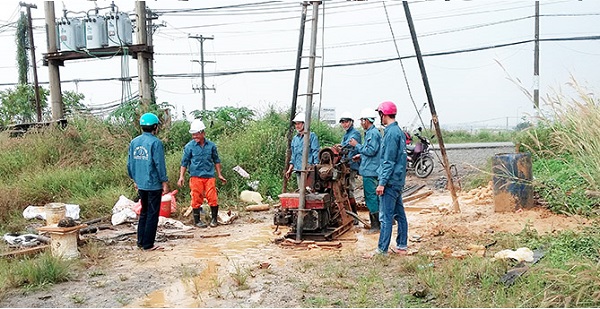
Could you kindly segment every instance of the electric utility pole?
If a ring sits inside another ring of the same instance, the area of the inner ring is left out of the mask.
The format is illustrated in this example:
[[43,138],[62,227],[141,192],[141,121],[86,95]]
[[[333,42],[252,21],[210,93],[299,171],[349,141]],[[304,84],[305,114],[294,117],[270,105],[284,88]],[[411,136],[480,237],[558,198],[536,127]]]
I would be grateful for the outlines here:
[[534,63],[534,107],[539,115],[539,1],[535,1],[535,31]]
[[213,61],[205,61],[204,59],[203,44],[205,40],[213,40],[213,37],[205,37],[201,35],[191,36],[191,35],[187,38],[197,39],[200,43],[200,60],[192,60],[192,62],[196,62],[200,63],[201,67],[201,85],[199,88],[197,85],[192,87],[193,91],[201,91],[202,95],[202,110],[205,111],[206,109],[206,103],[205,90],[215,90],[215,87],[207,87],[205,83],[205,72],[204,68],[206,63],[216,63]]
[[302,238],[302,232],[306,198],[306,182],[308,171],[308,157],[310,153],[310,129],[312,110],[315,68],[318,22],[318,7],[321,3],[321,1],[310,1],[313,7],[310,49],[309,60],[307,90],[306,97],[305,116],[303,143],[302,166],[299,188],[299,198],[297,226],[296,241],[300,241]]
[[[150,73],[150,68],[152,56],[144,52],[138,52],[137,57],[138,65],[139,87],[139,91],[140,101],[142,105],[149,105],[153,102],[152,93],[152,85]],[[143,45],[149,46],[149,42],[152,42],[148,35],[147,13],[146,8],[145,1],[136,1],[136,27],[137,43]]]
[[23,2],[20,2],[19,5],[26,8],[27,12],[28,23],[29,45],[31,55],[34,83],[35,102],[36,106],[37,122],[41,122],[42,118],[40,98],[38,79],[37,71],[37,67],[35,53],[35,47],[33,35],[32,21],[31,12],[31,8],[37,9],[37,6],[34,4],[27,4]]
[[[52,120],[56,121],[64,118],[64,113],[62,96],[60,78],[60,73],[59,66],[62,65],[62,61],[52,59],[47,61],[49,76],[50,100],[52,111]],[[55,21],[55,16],[54,1],[44,1],[45,23],[47,38],[47,49],[48,53],[56,53],[58,49],[57,44],[57,31]]]
[[[302,54],[305,30],[308,3],[303,1],[302,6],[302,10],[300,22],[299,37],[296,61],[295,73],[291,106],[289,127],[287,133],[287,146],[285,163],[284,168],[285,172],[289,166],[289,164],[291,157],[291,141],[293,137],[293,133],[295,130],[293,120],[296,114],[298,93],[302,58]],[[288,178],[284,177],[283,180],[282,193],[286,193],[287,191]]]
[[444,143],[442,137],[441,131],[430,87],[423,59],[418,42],[415,28],[407,1],[403,1],[404,10],[412,39],[421,73],[432,117],[432,121],[434,125],[442,157],[444,167],[448,181],[448,187],[452,197],[453,203],[453,212],[460,212],[460,209],[457,196],[452,177]]

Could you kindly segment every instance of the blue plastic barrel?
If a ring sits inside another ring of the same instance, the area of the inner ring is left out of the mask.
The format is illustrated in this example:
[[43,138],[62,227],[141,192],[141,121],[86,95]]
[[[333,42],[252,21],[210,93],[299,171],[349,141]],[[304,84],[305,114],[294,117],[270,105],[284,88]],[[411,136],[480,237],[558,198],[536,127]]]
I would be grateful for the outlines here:
[[532,162],[530,153],[504,153],[495,155],[492,160],[493,185],[495,212],[511,212],[520,209],[532,208],[534,204],[532,178]]

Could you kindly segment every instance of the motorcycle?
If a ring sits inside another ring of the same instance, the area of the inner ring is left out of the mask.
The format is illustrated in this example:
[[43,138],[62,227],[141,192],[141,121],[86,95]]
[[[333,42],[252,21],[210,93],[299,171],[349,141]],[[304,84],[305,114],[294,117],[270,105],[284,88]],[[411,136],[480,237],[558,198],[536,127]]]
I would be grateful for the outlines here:
[[407,145],[406,149],[407,155],[407,170],[413,170],[416,176],[420,178],[425,178],[429,176],[432,172],[434,168],[434,161],[432,156],[429,150],[431,143],[427,138],[422,136],[422,129],[420,126],[414,134],[414,136],[418,138],[418,140],[415,145]]

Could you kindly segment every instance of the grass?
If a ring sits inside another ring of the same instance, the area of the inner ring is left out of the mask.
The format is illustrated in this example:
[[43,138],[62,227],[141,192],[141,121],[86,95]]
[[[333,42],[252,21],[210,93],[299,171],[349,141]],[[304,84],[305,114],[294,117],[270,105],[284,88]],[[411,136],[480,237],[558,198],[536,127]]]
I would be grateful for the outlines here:
[[[442,136],[445,144],[462,143],[492,142],[509,142],[513,141],[514,137],[514,131],[497,131],[481,130],[477,132],[470,132],[462,130],[449,131],[447,130],[442,130]],[[430,137],[436,134],[433,132],[424,131],[426,132],[422,135]],[[433,138],[431,142],[437,142],[437,138]]]
[[553,97],[548,97],[545,101],[548,108],[539,120],[537,125],[521,132],[516,139],[523,151],[530,151],[533,155],[533,171],[536,178],[536,189],[542,198],[547,201],[550,209],[559,213],[588,215],[599,215],[598,207],[600,200],[586,195],[585,190],[600,191],[600,133],[596,129],[600,123],[600,107],[594,99],[589,95],[589,91],[572,82],[571,85],[579,95],[578,99],[566,98],[560,95]]
[[73,275],[71,271],[72,262],[63,260],[52,256],[49,252],[40,254],[38,257],[26,258],[22,260],[2,261],[0,264],[0,271],[3,279],[0,290],[6,289],[7,287],[16,288],[21,287],[30,290],[35,290],[43,288],[53,284],[67,281],[71,279]]
[[241,264],[233,260],[231,260],[233,268],[233,271],[230,272],[229,275],[233,280],[235,286],[240,290],[245,290],[249,288],[248,281],[247,283],[248,278],[252,275],[250,269],[247,265]]
[[[390,256],[366,261],[357,256],[345,256],[341,258],[333,256],[302,261],[303,274],[295,276],[293,284],[298,289],[288,297],[298,297],[301,307],[497,307],[556,307],[560,306],[593,307],[600,305],[600,272],[599,256],[600,226],[596,225],[576,233],[569,231],[546,235],[539,235],[528,226],[516,234],[498,234],[494,236],[497,244],[488,251],[486,257],[444,258],[427,256],[427,244],[423,243],[420,254],[400,258]],[[543,248],[546,256],[535,264],[511,286],[504,285],[499,279],[514,265],[510,262],[490,258],[496,252],[506,248],[513,249],[524,246],[534,249]],[[424,288],[426,295],[418,295],[415,291]],[[462,242],[472,241],[468,235],[464,235]]]

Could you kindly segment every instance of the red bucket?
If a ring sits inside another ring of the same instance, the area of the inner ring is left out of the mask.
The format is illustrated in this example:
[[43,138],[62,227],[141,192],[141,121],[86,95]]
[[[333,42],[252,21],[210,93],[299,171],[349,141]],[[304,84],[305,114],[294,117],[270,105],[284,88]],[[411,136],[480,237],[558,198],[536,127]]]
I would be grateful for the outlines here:
[[159,216],[163,216],[164,217],[169,218],[172,212],[176,210],[176,206],[175,195],[177,192],[177,190],[175,190],[171,192],[166,194],[161,197],[161,203],[160,207]]
[[[163,216],[164,217],[169,218],[171,214],[171,201],[170,199],[167,201],[161,201],[159,216]],[[163,198],[164,200],[164,197]]]

